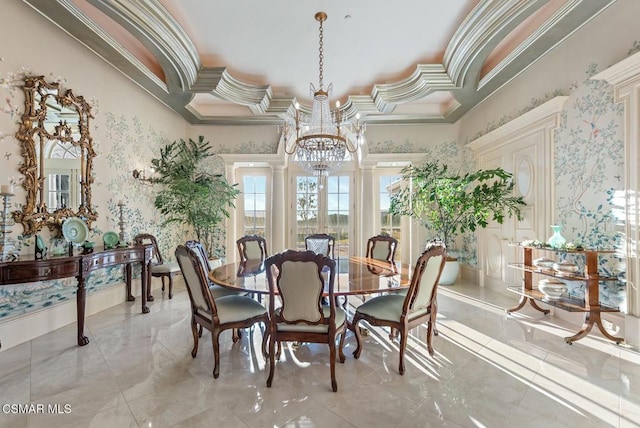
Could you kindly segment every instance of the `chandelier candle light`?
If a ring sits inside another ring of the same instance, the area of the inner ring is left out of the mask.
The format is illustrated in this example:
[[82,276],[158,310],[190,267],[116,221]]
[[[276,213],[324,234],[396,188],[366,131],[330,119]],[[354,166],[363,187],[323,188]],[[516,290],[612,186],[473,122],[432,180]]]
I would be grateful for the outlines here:
[[[325,177],[339,169],[344,161],[348,160],[347,153],[356,153],[358,142],[363,138],[364,126],[359,120],[360,114],[356,114],[356,123],[354,128],[356,144],[351,144],[341,128],[352,125],[344,121],[343,115],[340,110],[340,102],[336,100],[336,110],[332,113],[329,104],[329,96],[332,90],[332,83],[325,90],[323,82],[323,22],[328,18],[325,12],[317,12],[314,18],[320,23],[319,30],[319,86],[317,90],[312,83],[311,90],[313,97],[312,111],[309,119],[301,112],[299,103],[295,102],[295,115],[293,124],[286,122],[282,128],[285,141],[285,152],[290,155],[294,155],[294,161],[300,164],[304,170],[316,176]],[[289,131],[295,125],[296,133],[295,143],[290,150],[286,147]]]

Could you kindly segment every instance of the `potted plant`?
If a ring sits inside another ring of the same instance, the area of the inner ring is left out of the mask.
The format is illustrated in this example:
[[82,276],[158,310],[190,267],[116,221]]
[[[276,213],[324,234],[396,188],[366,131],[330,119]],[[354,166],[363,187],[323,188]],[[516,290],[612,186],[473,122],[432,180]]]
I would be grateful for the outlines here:
[[[457,234],[486,227],[491,220],[502,224],[506,215],[521,219],[520,207],[525,205],[523,197],[514,195],[514,184],[512,174],[500,168],[464,173],[451,171],[447,165],[433,161],[417,166],[411,165],[404,168],[401,172],[403,180],[408,184],[391,196],[390,213],[409,216],[422,222],[426,228],[434,233],[434,238],[442,239],[450,251],[454,249],[454,241]],[[449,281],[443,273],[440,284],[454,283],[459,271],[457,260]]]
[[228,208],[234,206],[234,200],[240,192],[235,185],[230,185],[222,175],[213,173],[208,165],[214,154],[209,143],[204,141],[204,137],[200,136],[197,142],[190,139],[186,141],[181,139],[165,146],[160,152],[160,157],[151,161],[155,174],[149,181],[163,185],[162,189],[157,193],[154,205],[165,217],[163,225],[174,223],[184,224],[192,228],[197,240],[203,244],[210,256],[221,256],[217,250],[216,244],[221,233],[220,223],[229,216]]

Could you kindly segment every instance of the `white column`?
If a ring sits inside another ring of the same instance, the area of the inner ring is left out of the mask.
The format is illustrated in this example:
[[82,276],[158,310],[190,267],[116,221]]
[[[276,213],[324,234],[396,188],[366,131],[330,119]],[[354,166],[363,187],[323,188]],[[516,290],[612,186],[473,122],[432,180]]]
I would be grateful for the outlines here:
[[362,166],[361,198],[360,209],[358,215],[360,223],[360,238],[356,247],[356,254],[364,255],[366,250],[366,242],[369,237],[376,235],[378,231],[375,230],[375,220],[378,215],[375,202],[376,200],[374,180],[373,166]]
[[286,189],[285,182],[285,166],[279,165],[273,167],[271,221],[271,241],[268,245],[269,254],[274,254],[282,251],[287,248],[286,220],[291,210],[287,210],[286,203],[287,198],[285,196]]
[[[237,209],[234,207],[229,207],[229,211],[230,217],[226,221],[225,245],[226,247],[225,258],[227,262],[235,261],[237,257],[236,244],[237,237],[236,236],[236,219]],[[232,164],[227,164],[225,167],[225,172],[226,178],[229,183],[235,183],[236,179],[235,174],[236,166]]]
[[640,187],[640,52],[610,67],[592,78],[598,80],[605,80],[614,85],[614,101],[623,103],[624,107],[625,173],[625,247],[627,267],[627,314],[625,318],[625,341],[636,348],[640,349],[640,292],[638,288],[640,281],[640,231],[638,220],[640,213],[640,201],[639,197]]

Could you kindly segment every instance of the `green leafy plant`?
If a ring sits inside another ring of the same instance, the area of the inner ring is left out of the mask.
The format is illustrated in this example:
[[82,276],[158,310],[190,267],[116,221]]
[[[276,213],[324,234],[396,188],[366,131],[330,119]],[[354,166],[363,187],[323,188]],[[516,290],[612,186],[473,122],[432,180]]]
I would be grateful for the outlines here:
[[175,223],[183,224],[192,228],[197,238],[205,247],[210,255],[220,255],[215,251],[217,238],[220,233],[219,224],[230,215],[227,208],[235,206],[234,202],[239,192],[236,185],[230,185],[223,176],[212,173],[207,165],[214,154],[209,143],[204,141],[204,137],[200,136],[197,142],[190,139],[186,141],[181,139],[167,145],[160,150],[160,157],[151,161],[155,174],[151,182],[163,185],[156,195],[155,206],[165,217],[163,225]]
[[456,235],[468,231],[475,231],[478,227],[485,228],[491,220],[502,224],[506,215],[516,217],[521,220],[520,207],[525,205],[523,197],[514,195],[514,184],[511,174],[500,168],[471,172],[462,175],[450,170],[448,166],[437,162],[427,162],[418,166],[409,165],[401,171],[402,177],[406,184],[396,193],[391,196],[390,213],[409,216],[420,221],[450,248]]

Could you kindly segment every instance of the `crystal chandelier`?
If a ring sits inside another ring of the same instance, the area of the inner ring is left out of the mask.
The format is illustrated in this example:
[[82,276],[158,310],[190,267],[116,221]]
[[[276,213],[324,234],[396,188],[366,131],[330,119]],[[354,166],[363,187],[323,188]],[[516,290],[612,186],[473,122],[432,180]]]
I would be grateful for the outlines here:
[[[325,89],[323,83],[323,22],[328,18],[325,12],[317,12],[315,18],[319,23],[319,86],[317,90],[311,83],[311,93],[313,97],[312,109],[310,117],[301,113],[299,104],[295,102],[295,116],[293,122],[287,120],[281,129],[285,140],[285,152],[290,155],[294,155],[294,160],[306,171],[316,176],[325,177],[339,169],[345,161],[349,159],[349,154],[357,152],[358,144],[362,139],[364,132],[364,124],[360,124],[359,113],[356,117],[355,125],[345,122],[340,111],[340,103],[336,100],[336,110],[332,112],[329,105],[329,96],[332,90],[332,83]],[[295,142],[289,150],[286,145],[290,132],[294,126],[296,131]],[[355,132],[355,144],[351,144],[348,138],[344,134],[342,129],[348,129]]]

